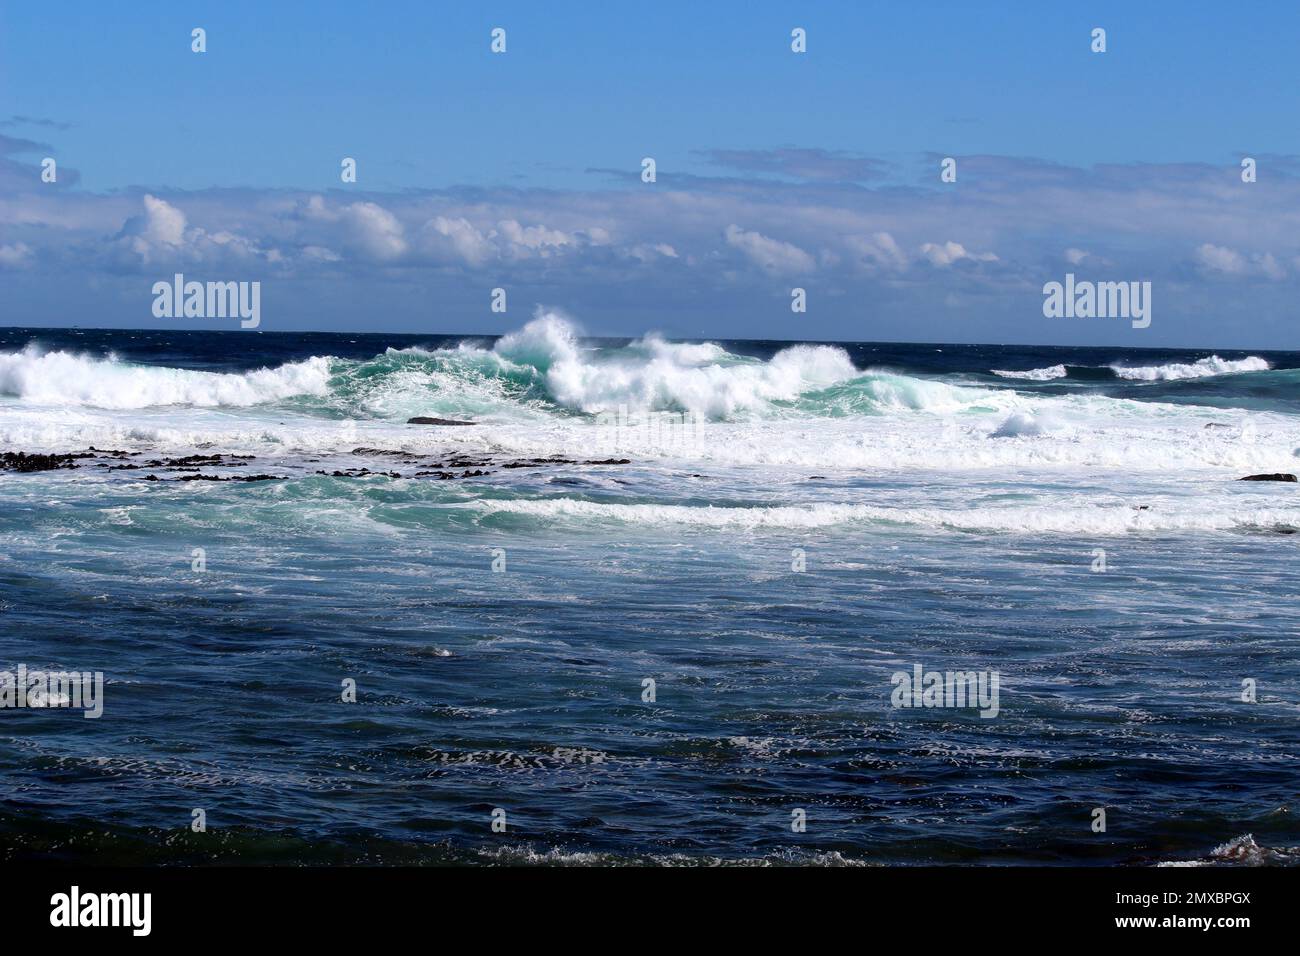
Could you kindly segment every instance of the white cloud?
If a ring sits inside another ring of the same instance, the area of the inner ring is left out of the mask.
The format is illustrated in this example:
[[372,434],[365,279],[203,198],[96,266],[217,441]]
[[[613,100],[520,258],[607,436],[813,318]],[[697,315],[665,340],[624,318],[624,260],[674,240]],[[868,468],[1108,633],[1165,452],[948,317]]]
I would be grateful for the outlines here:
[[604,245],[610,241],[608,231],[598,227],[582,231],[568,232],[541,224],[525,226],[517,219],[500,219],[494,228],[481,229],[464,216],[454,217],[439,215],[424,223],[423,232],[425,249],[437,258],[458,260],[472,267],[478,267],[493,259],[523,260],[548,257],[590,245]]
[[161,254],[170,257],[184,243],[187,221],[183,212],[169,203],[150,194],[143,196],[144,215],[128,217],[115,240],[121,249],[138,258],[141,263],[148,264]]
[[310,261],[323,262],[340,262],[342,257],[332,250],[322,246],[312,245],[308,245],[302,251],[303,258]]
[[846,239],[846,243],[857,258],[874,267],[898,271],[904,270],[908,265],[908,258],[892,235],[880,230],[869,237],[859,236],[851,236]]
[[1271,253],[1247,255],[1228,247],[1206,243],[1196,248],[1196,260],[1203,270],[1210,273],[1231,277],[1263,276],[1270,279],[1279,280],[1285,278],[1286,272]]
[[479,266],[495,255],[495,247],[484,234],[465,218],[459,217],[453,219],[442,216],[438,216],[425,223],[425,232],[435,250],[439,250],[472,266]]
[[795,245],[767,237],[755,231],[747,231],[734,224],[727,226],[724,234],[727,244],[738,249],[748,258],[766,271],[776,274],[809,272],[815,268],[813,257]]
[[179,209],[147,193],[143,200],[146,212],[141,228],[140,234],[145,240],[169,245],[180,245],[184,240],[186,217]]
[[993,253],[973,253],[966,250],[963,245],[950,240],[941,245],[927,242],[921,245],[920,250],[921,254],[935,266],[945,268],[960,260],[966,259],[979,262],[987,262],[998,261],[998,256]]
[[1196,251],[1198,261],[1202,266],[1211,271],[1231,275],[1243,275],[1247,270],[1247,264],[1245,259],[1240,253],[1228,248],[1207,243],[1200,246]]
[[139,267],[165,263],[169,266],[230,260],[243,261],[260,258],[275,262],[280,256],[277,250],[264,250],[256,240],[225,230],[210,233],[201,228],[189,226],[187,216],[179,207],[147,193],[142,199],[143,215],[128,216],[117,234],[108,242],[109,256],[118,266]]
[[[987,158],[990,168],[959,190],[782,183],[755,178],[688,179],[672,190],[492,187],[382,193],[245,189],[97,193],[82,189],[0,189],[0,268],[41,270],[70,284],[95,280],[99,273],[187,271],[213,278],[292,276],[318,283],[326,302],[353,291],[405,300],[404,282],[420,281],[452,298],[482,286],[473,273],[488,269],[493,285],[510,285],[585,308],[593,301],[669,301],[686,296],[723,316],[749,295],[767,294],[760,284],[731,281],[756,274],[819,276],[826,303],[842,310],[865,298],[898,315],[915,315],[948,296],[972,311],[1000,314],[1016,290],[1041,286],[1044,272],[1106,269],[1108,277],[1150,278],[1165,283],[1168,308],[1213,305],[1222,316],[1262,310],[1280,316],[1300,279],[1300,243],[1289,218],[1268,213],[1300,203],[1300,175],[1278,173],[1267,191],[1223,190],[1221,169],[1158,166],[1077,168]],[[906,320],[905,334],[941,334],[942,328]],[[20,289],[29,302],[64,295],[54,280],[46,294]],[[352,286],[331,286],[345,275]],[[1187,237],[1212,237],[1204,246]]]
[[664,243],[656,243],[654,244],[640,244],[630,247],[625,251],[625,255],[630,258],[636,259],[644,263],[653,262],[661,258],[679,258],[674,246]]
[[561,231],[548,228],[542,225],[523,227],[516,219],[502,220],[498,225],[500,232],[506,243],[506,251],[514,256],[533,254],[547,255],[556,248],[574,245],[575,241],[574,237]]
[[404,236],[404,227],[395,215],[377,204],[369,201],[353,203],[338,207],[330,207],[320,195],[312,195],[297,211],[303,221],[331,227],[326,230],[331,246],[350,250],[366,259],[384,261],[402,256],[409,249]]
[[355,230],[359,246],[376,259],[390,259],[402,255],[407,249],[403,227],[394,215],[375,203],[364,202],[348,205],[342,212],[342,219]]
[[21,268],[32,260],[32,251],[30,247],[21,241],[16,243],[0,245],[0,267],[9,268]]

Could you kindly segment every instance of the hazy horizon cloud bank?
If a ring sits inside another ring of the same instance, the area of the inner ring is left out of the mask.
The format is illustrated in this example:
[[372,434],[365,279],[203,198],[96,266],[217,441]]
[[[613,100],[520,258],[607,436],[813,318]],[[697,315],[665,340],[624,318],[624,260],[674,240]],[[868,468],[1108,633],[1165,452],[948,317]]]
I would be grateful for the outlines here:
[[[157,185],[97,194],[78,189],[76,169],[59,166],[57,182],[42,182],[42,158],[56,155],[50,144],[0,133],[0,275],[3,324],[165,327],[150,314],[150,285],[180,271],[197,280],[263,282],[265,329],[498,332],[521,324],[538,301],[566,308],[593,334],[638,334],[653,327],[678,335],[1264,348],[1294,348],[1290,317],[1300,266],[1300,163],[1293,157],[1257,156],[1258,182],[1244,182],[1238,163],[1069,166],[1029,158],[956,156],[957,181],[940,182],[941,155],[921,157],[906,170],[869,156],[800,148],[703,151],[719,176],[679,175],[661,166],[655,183],[642,182],[639,168],[590,170],[590,189],[451,188],[381,193],[346,184],[329,191],[221,188],[185,192]],[[1154,286],[1155,320],[1147,330],[1104,319],[1045,319],[1042,287],[1068,273],[1098,281],[1148,280]],[[493,288],[508,290],[505,316],[488,308]],[[791,293],[806,289],[807,313],[791,314]],[[181,319],[166,327],[222,328],[223,323]],[[53,120],[22,120],[49,133],[60,128]]]

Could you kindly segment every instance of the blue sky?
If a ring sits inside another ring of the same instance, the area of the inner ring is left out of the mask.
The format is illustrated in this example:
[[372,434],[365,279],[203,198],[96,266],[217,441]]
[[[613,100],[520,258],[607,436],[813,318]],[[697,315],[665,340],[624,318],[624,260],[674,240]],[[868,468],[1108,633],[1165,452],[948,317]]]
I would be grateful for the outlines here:
[[[1107,3],[509,3],[69,3],[55,14],[37,4],[0,3],[0,323],[154,327],[149,286],[179,270],[196,279],[262,281],[264,328],[479,332],[517,328],[539,302],[566,310],[591,334],[638,334],[652,328],[674,335],[1295,348],[1293,304],[1300,275],[1300,136],[1294,44],[1300,21],[1295,4]],[[1153,325],[1137,331],[1116,320],[1045,320],[1041,287],[1069,272],[1100,281],[1152,281]],[[938,160],[958,158],[958,182],[938,182]],[[491,288],[508,289],[508,314],[488,311]],[[1240,183],[1241,157],[1259,160],[1259,182]],[[808,289],[808,313],[790,313],[789,289]],[[358,183],[339,182],[341,157],[357,158]],[[40,182],[42,157],[59,161],[59,183]],[[807,29],[808,53],[790,52],[790,29]],[[507,53],[489,52],[491,28],[507,29]],[[208,52],[190,52],[190,29],[207,29]],[[638,180],[643,156],[657,160],[657,183]],[[1107,52],[1090,52],[1090,30],[1107,29]],[[176,320],[177,327],[224,327],[220,321]]]

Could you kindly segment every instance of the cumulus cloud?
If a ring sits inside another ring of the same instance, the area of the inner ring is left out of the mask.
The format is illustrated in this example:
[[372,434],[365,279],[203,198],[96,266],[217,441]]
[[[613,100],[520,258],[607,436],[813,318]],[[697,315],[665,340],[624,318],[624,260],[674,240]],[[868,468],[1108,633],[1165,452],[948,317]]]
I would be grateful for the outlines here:
[[[913,186],[862,183],[830,171],[839,156],[792,151],[720,156],[718,160],[779,176],[672,177],[649,189],[635,179],[568,189],[470,187],[385,193],[240,189],[92,193],[68,187],[40,184],[38,143],[0,139],[0,267],[55,278],[39,287],[60,290],[62,279],[201,266],[231,276],[280,276],[328,284],[348,279],[350,289],[405,295],[415,281],[450,294],[483,287],[482,276],[551,301],[691,304],[714,315],[771,294],[772,284],[755,279],[815,274],[824,282],[818,302],[843,308],[865,301],[910,319],[946,302],[999,314],[1036,312],[1043,282],[1077,266],[1095,280],[1148,278],[1160,284],[1167,307],[1233,316],[1236,310],[1282,314],[1300,272],[1300,239],[1283,210],[1300,206],[1300,165],[1272,164],[1268,191],[1228,188],[1230,168],[1192,164],[1074,167],[1034,160],[959,155],[962,188],[939,187],[931,174]],[[823,174],[798,164],[827,161]]]
[[438,216],[425,223],[424,229],[428,246],[446,256],[473,266],[480,266],[495,255],[495,247],[485,234],[463,217],[452,218]]
[[301,219],[322,226],[334,245],[352,250],[361,257],[375,261],[389,260],[402,256],[408,248],[402,223],[389,211],[375,202],[365,201],[331,206],[322,196],[312,195],[301,208]]
[[908,267],[910,260],[890,233],[881,231],[868,236],[851,236],[847,238],[846,243],[852,255],[862,264],[871,268],[895,271],[902,271]]
[[424,223],[425,248],[437,258],[458,261],[475,268],[493,260],[522,260],[536,258],[548,258],[589,246],[599,246],[609,243],[609,233],[598,226],[584,232],[568,232],[541,224],[524,225],[516,219],[501,219],[493,226],[479,227],[463,216],[453,218],[437,216]]
[[921,245],[920,252],[931,264],[943,268],[962,260],[968,260],[978,262],[991,262],[999,260],[995,253],[976,253],[968,252],[962,244],[950,240],[942,244],[937,244],[928,242]]
[[546,256],[556,249],[574,244],[574,237],[558,230],[548,228],[543,225],[525,227],[515,220],[502,220],[498,226],[510,252],[515,255],[535,253]]
[[142,197],[142,213],[128,217],[116,235],[106,245],[111,259],[118,267],[179,266],[194,263],[213,263],[236,260],[264,259],[275,262],[279,255],[275,250],[265,250],[253,239],[225,230],[210,232],[200,227],[191,227],[185,214],[179,207],[150,193]]
[[808,272],[815,268],[815,261],[811,255],[791,243],[773,239],[754,231],[747,231],[734,224],[729,224],[724,231],[725,239],[728,245],[739,250],[750,260],[769,273],[778,274],[788,274]]
[[145,195],[143,201],[145,212],[144,217],[134,217],[123,226],[123,234],[138,237],[143,243],[159,243],[167,245],[180,245],[184,240],[186,218],[180,210],[163,200],[150,195]]
[[1286,272],[1271,253],[1254,253],[1246,254],[1231,248],[1208,243],[1204,243],[1196,249],[1196,259],[1203,271],[1212,274],[1240,278],[1254,276],[1260,276],[1273,280],[1285,279]]

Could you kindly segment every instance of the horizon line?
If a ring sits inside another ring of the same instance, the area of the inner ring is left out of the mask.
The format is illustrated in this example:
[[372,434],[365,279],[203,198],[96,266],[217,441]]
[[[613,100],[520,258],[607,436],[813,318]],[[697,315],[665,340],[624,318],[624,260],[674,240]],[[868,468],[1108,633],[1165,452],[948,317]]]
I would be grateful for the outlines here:
[[[1287,354],[1300,354],[1300,350],[1262,347],[1208,346],[1147,346],[1104,344],[1069,345],[1018,342],[956,342],[873,339],[856,340],[807,338],[799,339],[769,338],[749,338],[729,336],[678,336],[668,341],[703,343],[710,342],[740,342],[831,345],[885,345],[974,348],[1097,349],[1121,349],[1133,351],[1238,352],[1267,352]],[[393,336],[498,339],[510,334],[516,329],[503,332],[449,332],[351,331],[313,329],[197,329],[176,327],[56,326],[0,325],[0,330],[28,332],[60,332],[79,331],[112,332],[172,332],[185,334],[258,335]],[[579,340],[633,342],[654,333],[652,329],[635,336],[579,334]]]

